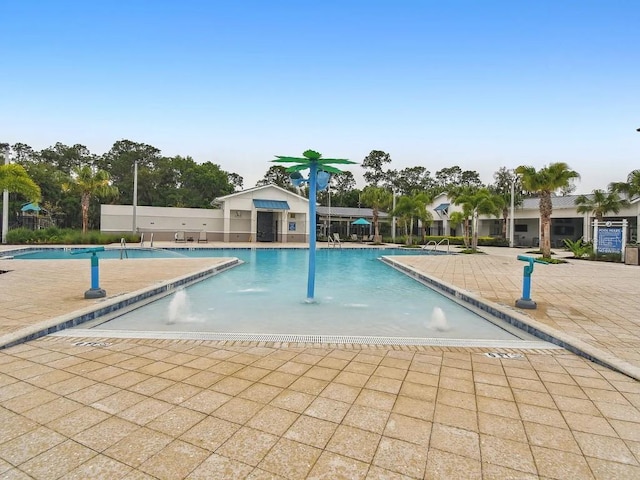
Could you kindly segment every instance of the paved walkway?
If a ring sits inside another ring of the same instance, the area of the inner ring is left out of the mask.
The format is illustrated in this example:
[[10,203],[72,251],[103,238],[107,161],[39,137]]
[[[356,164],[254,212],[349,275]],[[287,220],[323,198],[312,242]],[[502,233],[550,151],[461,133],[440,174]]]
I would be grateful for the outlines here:
[[[471,348],[316,345],[124,339],[84,339],[48,336],[0,351],[0,477],[4,479],[182,479],[298,479],[577,478],[640,478],[640,382],[563,350],[511,351],[510,358],[494,358],[487,349]],[[572,262],[568,265],[536,266],[532,296],[540,306],[532,317],[637,366],[639,342],[637,289],[640,267]],[[13,271],[0,275],[0,323],[4,332],[76,309],[89,282],[88,266],[73,262],[36,262],[0,260],[0,269]],[[501,304],[510,305],[519,295],[523,263],[515,260],[516,250],[487,248],[488,256],[402,257],[412,267]],[[109,295],[125,294],[205,267],[201,258],[188,260],[103,262],[103,286]],[[32,307],[20,308],[25,299],[3,292],[28,292]]]
[[[610,359],[618,359],[618,363],[629,363],[636,379],[640,379],[640,284],[640,268],[636,266],[580,260],[570,260],[565,264],[546,265],[535,264],[532,280],[531,298],[538,304],[537,309],[517,311],[561,333],[585,343],[600,351]],[[466,291],[476,294],[485,299],[515,310],[514,302],[522,296],[523,262],[516,259],[518,254],[526,254],[524,250],[499,248],[483,248],[487,255],[473,255],[397,257],[398,262]],[[561,251],[559,257],[569,255]]]

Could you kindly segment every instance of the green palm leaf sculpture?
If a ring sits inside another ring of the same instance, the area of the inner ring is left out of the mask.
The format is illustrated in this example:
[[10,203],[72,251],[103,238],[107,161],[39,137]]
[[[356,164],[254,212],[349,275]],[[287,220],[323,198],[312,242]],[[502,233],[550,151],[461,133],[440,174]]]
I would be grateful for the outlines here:
[[[322,158],[321,154],[313,150],[306,150],[301,157],[278,156],[271,162],[280,163],[291,163],[295,164],[285,169],[290,173],[298,172],[309,169],[309,175],[308,179],[304,179],[299,173],[295,176],[292,176],[292,180],[295,179],[297,185],[304,182],[308,182],[309,186],[309,215],[308,219],[310,228],[309,245],[309,260],[307,294],[307,301],[312,303],[314,298],[315,280],[316,235],[316,200],[318,188],[318,172],[335,173],[341,173],[341,170],[329,164],[353,164],[357,163],[346,159],[330,159]],[[320,185],[321,189],[327,185]]]

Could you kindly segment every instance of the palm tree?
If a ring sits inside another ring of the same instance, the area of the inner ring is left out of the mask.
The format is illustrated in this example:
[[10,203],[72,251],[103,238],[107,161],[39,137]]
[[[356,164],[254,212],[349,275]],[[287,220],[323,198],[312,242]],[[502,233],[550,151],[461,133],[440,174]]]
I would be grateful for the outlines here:
[[414,206],[411,197],[403,196],[399,198],[395,209],[390,212],[391,216],[397,217],[404,227],[406,239],[405,240],[405,244],[410,245],[412,244],[412,232],[413,218]]
[[388,209],[392,202],[392,194],[387,189],[373,186],[369,186],[364,188],[361,195],[361,202],[366,205],[372,208],[372,212],[374,228],[374,243],[381,243],[381,237],[379,233],[379,214],[380,210]]
[[515,171],[521,176],[521,180],[523,188],[530,193],[539,194],[539,204],[541,228],[541,240],[542,254],[543,258],[550,258],[551,254],[551,243],[550,228],[552,209],[551,195],[558,190],[569,185],[572,179],[580,178],[579,174],[571,169],[565,162],[556,162],[542,168],[538,172],[533,166],[519,166]]
[[610,212],[618,214],[621,208],[629,206],[629,201],[626,199],[621,199],[617,192],[613,191],[606,192],[600,189],[594,189],[591,195],[580,195],[574,200],[577,207],[577,213],[583,213],[592,214],[598,222],[602,222],[604,216]]
[[394,210],[390,214],[401,218],[405,226],[407,237],[406,243],[411,246],[412,242],[412,228],[415,219],[419,219],[422,225],[423,241],[424,242],[425,228],[433,218],[430,212],[426,211],[426,207],[429,202],[428,197],[424,194],[416,194],[418,195],[404,196],[400,197]]
[[95,171],[92,167],[87,165],[79,167],[73,167],[70,180],[63,184],[63,191],[71,191],[79,194],[81,198],[82,226],[82,233],[86,234],[88,227],[89,208],[91,199],[100,197],[115,196],[118,194],[117,188],[111,184],[110,175],[105,170],[99,170]]
[[511,199],[511,192],[514,191],[514,207],[518,207],[522,205],[523,201],[522,189],[519,176],[512,170],[510,170],[505,167],[501,167],[494,175],[495,182],[490,188],[494,193],[502,198],[502,238],[507,239],[507,224],[509,219]]
[[[463,239],[465,248],[468,248],[470,243],[470,222],[469,220],[472,215],[472,211],[464,204],[455,201],[462,195],[471,195],[475,190],[475,188],[464,186],[453,186],[447,191],[447,195],[453,204],[462,205],[462,212],[453,212],[452,215],[456,216],[456,220],[463,224]],[[460,216],[456,215],[460,213]]]
[[640,170],[637,169],[632,171],[628,174],[626,182],[614,182],[609,185],[609,190],[612,191],[622,193],[626,193],[629,199],[631,199],[635,196],[640,195]]
[[18,193],[26,197],[30,201],[35,202],[39,200],[41,196],[41,192],[40,188],[30,177],[22,165],[14,164],[5,164],[0,166],[0,191],[8,190],[11,193]]
[[471,212],[472,222],[472,242],[471,247],[473,251],[477,250],[478,238],[478,214],[490,214],[495,215],[499,214],[500,204],[497,196],[493,194],[486,188],[482,188],[475,191],[469,191],[457,196],[454,203],[463,206],[463,211]]
[[463,239],[465,248],[468,248],[469,244],[469,240],[468,229],[464,227],[468,226],[468,222],[466,221],[468,218],[468,213],[457,211],[450,213],[449,220],[449,224],[455,228],[459,225],[463,225]]
[[[282,163],[292,163],[296,164],[285,169],[287,173],[291,173],[291,179],[298,185],[304,183],[308,183],[309,187],[309,217],[310,227],[309,250],[309,259],[307,293],[307,300],[312,302],[314,297],[315,277],[316,233],[316,210],[318,175],[319,172],[334,173],[343,173],[337,168],[330,166],[330,164],[355,164],[356,162],[344,159],[324,159],[320,153],[312,150],[306,150],[303,154],[303,158],[297,157],[278,156],[271,162]],[[305,180],[299,172],[309,169],[309,178]],[[327,186],[330,177],[327,174]]]
[[[0,166],[0,191],[6,191],[9,193],[18,193],[24,196],[30,201],[35,202],[39,200],[41,196],[41,192],[40,188],[31,178],[23,166],[16,164],[5,164]],[[3,244],[7,242],[8,228],[4,228],[8,225],[8,217],[3,220],[3,228],[1,238]],[[8,211],[8,205],[5,205],[3,210]]]

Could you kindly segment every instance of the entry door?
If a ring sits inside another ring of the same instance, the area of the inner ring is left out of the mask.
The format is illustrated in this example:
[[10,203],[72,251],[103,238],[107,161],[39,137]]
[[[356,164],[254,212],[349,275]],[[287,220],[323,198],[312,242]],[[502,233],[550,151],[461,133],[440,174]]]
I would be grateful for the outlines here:
[[256,235],[257,241],[262,242],[273,242],[275,239],[275,229],[274,212],[267,212],[257,211],[257,231]]

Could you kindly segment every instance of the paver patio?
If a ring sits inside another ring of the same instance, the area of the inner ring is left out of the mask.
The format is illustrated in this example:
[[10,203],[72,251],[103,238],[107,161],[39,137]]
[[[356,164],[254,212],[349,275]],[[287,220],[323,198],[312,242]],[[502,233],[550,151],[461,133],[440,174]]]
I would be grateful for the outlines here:
[[[284,479],[589,478],[640,478],[640,382],[564,350],[519,350],[520,358],[488,358],[484,348],[403,347],[187,341],[183,340],[91,339],[47,336],[0,351],[0,478],[139,479],[217,478]],[[540,306],[533,317],[638,366],[640,305],[636,302],[640,267],[573,262],[558,266],[535,266],[532,295]],[[14,271],[0,275],[0,324],[7,332],[87,305],[81,296],[90,283],[87,264],[0,260],[0,269]],[[491,248],[487,256],[403,257],[413,267],[498,303],[512,305],[519,294],[523,263],[514,260],[518,251]],[[109,295],[123,294],[203,268],[210,259],[175,259],[101,262],[102,284]],[[12,294],[27,291],[28,298]]]

